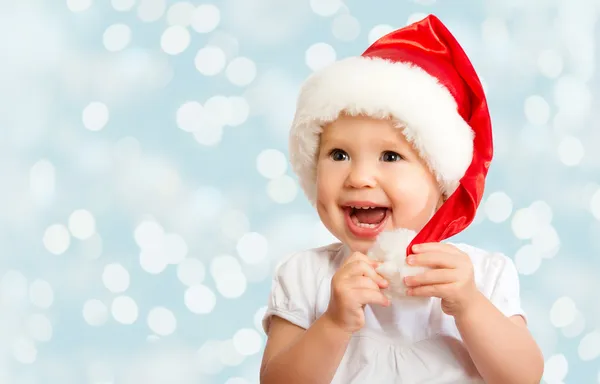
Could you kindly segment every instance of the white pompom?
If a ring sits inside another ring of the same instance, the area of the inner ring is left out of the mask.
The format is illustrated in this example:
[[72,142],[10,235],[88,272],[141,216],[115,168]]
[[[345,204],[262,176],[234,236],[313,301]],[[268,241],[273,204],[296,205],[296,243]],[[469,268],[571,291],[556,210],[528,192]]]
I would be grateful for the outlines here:
[[[389,281],[389,287],[383,291],[389,299],[400,298],[405,298],[407,289],[403,279],[407,276],[413,276],[422,273],[429,268],[410,266],[406,263],[406,249],[417,233],[411,230],[403,229],[398,229],[393,231],[383,232],[379,235],[376,241],[367,254],[370,259],[378,261],[383,263],[377,268],[377,272]],[[418,300],[422,298],[411,297],[411,299]]]

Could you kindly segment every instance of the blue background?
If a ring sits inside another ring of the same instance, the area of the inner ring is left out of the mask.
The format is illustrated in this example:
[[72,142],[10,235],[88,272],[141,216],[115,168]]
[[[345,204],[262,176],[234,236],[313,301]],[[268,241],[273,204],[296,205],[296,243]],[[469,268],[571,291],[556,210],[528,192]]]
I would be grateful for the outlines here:
[[598,3],[590,0],[564,1],[412,1],[378,2],[322,0],[233,0],[208,3],[155,0],[5,0],[0,2],[0,279],[0,383],[84,383],[256,383],[265,337],[260,328],[274,265],[289,252],[333,241],[300,191],[287,163],[287,135],[299,86],[311,71],[335,59],[360,54],[378,35],[435,12],[459,38],[485,84],[494,125],[496,151],[484,199],[474,224],[456,239],[511,256],[520,271],[523,305],[546,360],[546,383],[600,383],[600,281],[600,168],[598,115]]

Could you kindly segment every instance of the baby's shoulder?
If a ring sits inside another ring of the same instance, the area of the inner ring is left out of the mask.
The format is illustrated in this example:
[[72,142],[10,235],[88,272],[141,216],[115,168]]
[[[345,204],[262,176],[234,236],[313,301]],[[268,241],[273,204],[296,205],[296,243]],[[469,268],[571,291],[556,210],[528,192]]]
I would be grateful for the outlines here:
[[457,248],[468,255],[470,258],[474,268],[475,278],[479,286],[484,286],[495,285],[500,277],[508,273],[516,273],[516,269],[513,260],[501,252],[496,252],[487,250],[463,243],[451,243]]
[[464,243],[450,243],[454,246],[460,250],[468,255],[473,263],[479,266],[500,266],[508,260],[511,260],[507,256],[502,253],[488,250],[476,247],[472,245]]
[[278,263],[276,267],[276,275],[286,275],[292,273],[299,275],[310,275],[315,276],[329,271],[335,269],[335,265],[339,257],[343,251],[343,245],[340,243],[333,243],[328,245],[297,251],[283,257]]

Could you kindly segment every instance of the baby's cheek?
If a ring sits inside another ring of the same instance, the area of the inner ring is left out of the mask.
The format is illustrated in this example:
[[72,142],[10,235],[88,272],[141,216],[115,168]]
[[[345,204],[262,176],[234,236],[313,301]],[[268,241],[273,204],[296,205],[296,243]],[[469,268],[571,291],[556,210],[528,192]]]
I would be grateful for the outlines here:
[[427,205],[429,199],[427,194],[428,189],[426,185],[418,181],[410,180],[397,182],[392,185],[390,189],[389,197],[392,202],[393,206],[402,208],[402,210],[417,211],[417,212],[421,210]]
[[394,197],[392,198],[394,227],[407,228],[418,230],[428,221],[435,210],[436,204],[436,200],[428,193],[426,188],[420,190],[412,186],[398,187],[394,192]]

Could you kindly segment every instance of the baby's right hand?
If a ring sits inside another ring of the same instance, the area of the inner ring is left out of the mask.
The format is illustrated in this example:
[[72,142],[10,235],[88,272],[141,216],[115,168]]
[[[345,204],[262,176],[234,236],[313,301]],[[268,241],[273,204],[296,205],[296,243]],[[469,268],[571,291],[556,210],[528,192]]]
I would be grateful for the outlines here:
[[354,252],[333,276],[331,284],[331,295],[329,305],[324,315],[329,317],[332,322],[347,332],[354,333],[363,327],[365,322],[364,313],[364,305],[369,304],[378,304],[389,307],[390,302],[386,296],[381,292],[381,288],[387,288],[388,282],[375,271],[376,263],[360,252]]

